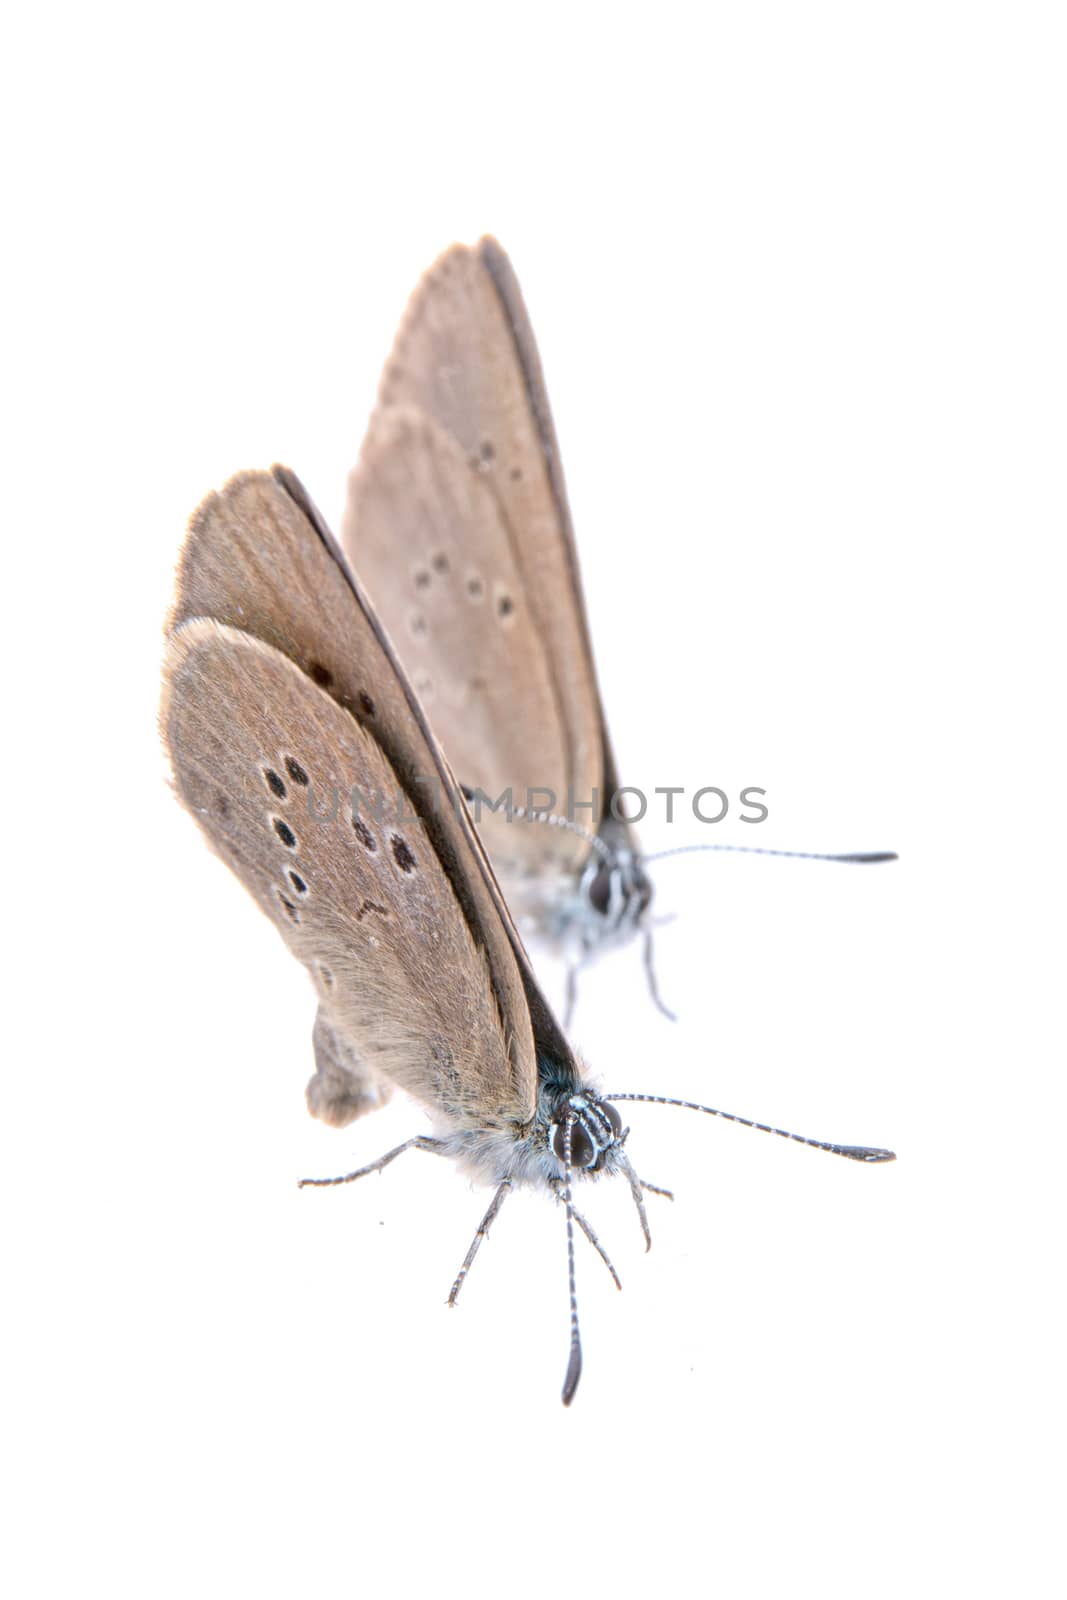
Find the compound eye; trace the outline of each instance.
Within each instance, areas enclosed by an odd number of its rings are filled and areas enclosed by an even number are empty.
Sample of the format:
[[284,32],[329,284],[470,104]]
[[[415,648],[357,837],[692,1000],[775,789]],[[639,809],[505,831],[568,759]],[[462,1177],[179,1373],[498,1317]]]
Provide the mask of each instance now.
[[598,869],[589,885],[588,892],[589,901],[595,911],[602,915],[607,915],[610,905],[612,881],[612,869],[609,863],[604,863]]
[[618,1139],[622,1131],[622,1119],[614,1106],[607,1102],[600,1102],[600,1108],[607,1118],[611,1126],[614,1137]]
[[[593,1144],[581,1123],[576,1120],[571,1123],[571,1166],[577,1168],[592,1166],[596,1154]],[[553,1152],[562,1163],[565,1159],[565,1137],[566,1123],[559,1123],[554,1128],[552,1142]]]

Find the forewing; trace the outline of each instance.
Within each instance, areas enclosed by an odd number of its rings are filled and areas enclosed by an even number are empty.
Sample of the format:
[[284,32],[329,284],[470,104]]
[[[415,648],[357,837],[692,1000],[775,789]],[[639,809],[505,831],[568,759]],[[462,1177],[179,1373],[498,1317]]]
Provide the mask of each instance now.
[[[509,326],[531,416],[540,444],[553,496],[558,524],[566,545],[575,605],[582,631],[599,724],[603,789],[602,801],[605,806],[618,786],[617,772],[597,677],[574,533],[562,467],[562,461],[551,412],[540,357],[529,315],[510,259],[495,238],[484,235],[477,247],[478,258],[491,278]],[[631,837],[631,848],[637,847]]]
[[208,616],[241,629],[280,649],[373,735],[425,824],[476,940],[485,945],[500,1011],[506,1021],[514,1071],[525,1084],[532,1104],[536,1093],[535,1053],[528,1045],[530,1020],[539,1043],[565,1059],[569,1048],[543,997],[448,766],[404,672],[358,582],[299,482],[282,467],[270,472],[244,472],[206,499],[191,521],[180,563],[171,627],[194,616]]
[[[424,823],[415,815],[350,816],[350,793],[396,795],[399,782],[377,739],[284,654],[241,631],[201,617],[178,626],[169,643],[163,726],[179,794],[218,852],[253,895],[314,978],[328,1029],[375,1074],[404,1089],[439,1116],[481,1127],[525,1122],[533,1109],[527,1073],[514,1069],[508,1036],[484,945],[475,939]],[[520,1060],[533,1051],[530,1038],[520,1044]]]
[[[471,471],[458,443],[427,415],[409,407],[384,407],[376,413],[351,480],[343,536],[347,553],[366,584],[460,782],[495,801],[510,792],[515,805],[561,810],[567,804],[569,761],[560,706],[543,637],[533,617],[501,504],[487,480]],[[589,849],[581,840],[542,825],[503,821],[504,809],[486,816],[483,834],[499,873],[506,878],[579,864]]]
[[511,553],[522,579],[525,605],[543,642],[567,751],[568,785],[577,800],[603,799],[604,759],[603,725],[585,621],[561,468],[533,337],[512,275],[505,280],[503,251],[491,240],[474,250],[455,245],[427,272],[412,298],[381,381],[379,405],[412,405],[431,416],[457,441],[470,466],[491,484],[503,509]]

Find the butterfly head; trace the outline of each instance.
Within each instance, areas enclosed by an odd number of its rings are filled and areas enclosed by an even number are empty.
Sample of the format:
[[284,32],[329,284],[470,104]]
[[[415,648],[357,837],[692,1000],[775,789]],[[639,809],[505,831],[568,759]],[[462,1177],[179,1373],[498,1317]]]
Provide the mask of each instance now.
[[579,1174],[591,1174],[614,1169],[629,1130],[623,1128],[621,1119],[614,1107],[591,1090],[584,1088],[559,1092],[549,1107],[548,1144],[562,1170],[566,1165],[568,1136],[571,1170]]
[[620,845],[606,853],[592,857],[581,879],[581,894],[603,931],[624,934],[636,928],[644,916],[652,899],[652,884],[639,859],[629,847]]

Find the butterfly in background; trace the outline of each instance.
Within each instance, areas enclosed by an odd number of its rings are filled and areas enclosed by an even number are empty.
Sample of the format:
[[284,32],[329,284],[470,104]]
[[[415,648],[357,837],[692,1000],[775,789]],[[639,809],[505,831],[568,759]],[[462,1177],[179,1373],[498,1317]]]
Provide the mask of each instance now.
[[[377,406],[350,482],[341,543],[367,588],[469,802],[494,866],[521,926],[553,943],[569,961],[565,1023],[572,1017],[578,969],[600,951],[642,935],[650,991],[662,1011],[652,960],[652,885],[633,830],[615,799],[619,784],[598,685],[560,456],[533,331],[511,263],[499,243],[487,236],[473,248],[455,244],[427,271],[412,296],[381,379]],[[880,854],[818,858],[858,862],[893,858]],[[682,849],[739,849],[705,844]]]

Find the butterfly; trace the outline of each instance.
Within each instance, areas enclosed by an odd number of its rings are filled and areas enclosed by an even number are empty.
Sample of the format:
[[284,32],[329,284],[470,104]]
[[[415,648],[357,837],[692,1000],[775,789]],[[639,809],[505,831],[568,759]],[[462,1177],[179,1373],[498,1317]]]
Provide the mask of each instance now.
[[[370,1164],[324,1184],[353,1181],[416,1149],[451,1158],[494,1193],[449,1295],[454,1304],[481,1242],[513,1187],[546,1187],[565,1213],[570,1311],[570,1342],[562,1399],[573,1400],[582,1364],[575,1281],[574,1228],[581,1229],[619,1283],[608,1256],[573,1200],[576,1181],[620,1175],[628,1185],[649,1243],[644,1183],[630,1160],[618,1103],[637,1099],[682,1106],[796,1137],[695,1103],[655,1095],[602,1093],[576,1056],[546,1003],[456,781],[385,632],[354,573],[298,480],[284,468],[240,474],[206,500],[190,522],[168,623],[161,728],[178,797],[310,974],[319,1003],[312,1037],[316,1068],[305,1093],[310,1111],[341,1128],[403,1090],[430,1115],[433,1133],[416,1135]],[[867,1164],[893,1160],[889,1150],[800,1141]],[[359,803],[367,794],[387,797],[379,807]]]
[[[652,960],[652,882],[623,805],[595,667],[561,459],[532,327],[511,262],[497,241],[486,236],[473,248],[455,244],[427,271],[411,298],[381,379],[377,404],[351,481],[342,528],[342,547],[362,577],[474,811],[497,874],[523,927],[551,941],[568,959],[566,1023],[573,1010],[578,969],[600,952],[642,935],[649,987],[662,1011]],[[891,858],[882,854],[819,858],[857,861]]]

